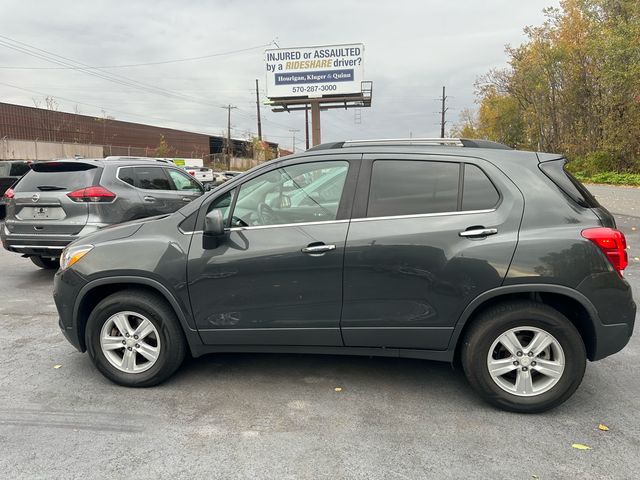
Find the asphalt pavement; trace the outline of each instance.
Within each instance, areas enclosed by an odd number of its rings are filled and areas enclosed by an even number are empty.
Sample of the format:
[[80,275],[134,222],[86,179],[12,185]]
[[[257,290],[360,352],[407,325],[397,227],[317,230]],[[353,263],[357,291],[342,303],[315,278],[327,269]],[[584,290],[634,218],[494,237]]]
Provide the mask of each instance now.
[[[543,414],[525,415],[502,412],[483,403],[468,386],[463,374],[446,364],[406,359],[296,355],[223,354],[188,360],[174,377],[161,386],[147,389],[129,389],[113,385],[94,369],[86,354],[77,353],[60,334],[51,293],[53,273],[38,269],[28,260],[0,249],[0,478],[89,478],[352,479],[632,479],[640,477],[640,336],[635,336],[621,353],[588,365],[584,381],[574,396],[559,408]],[[594,194],[613,211],[630,244],[630,264],[625,275],[640,298],[640,189],[593,187]],[[572,444],[588,445],[588,450],[573,449]],[[598,430],[599,423],[609,427],[609,431]]]

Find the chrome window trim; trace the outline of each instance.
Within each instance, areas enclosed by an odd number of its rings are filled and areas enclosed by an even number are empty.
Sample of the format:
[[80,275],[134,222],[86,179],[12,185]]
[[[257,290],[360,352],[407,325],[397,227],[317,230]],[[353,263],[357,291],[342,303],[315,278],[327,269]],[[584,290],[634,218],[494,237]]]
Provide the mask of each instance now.
[[416,218],[438,217],[445,216],[457,215],[478,214],[495,212],[498,208],[494,208],[490,209],[476,210],[442,212],[419,214],[399,215],[391,216],[369,217],[356,218],[351,220],[353,222],[378,221],[379,220],[407,219]]
[[309,226],[313,225],[334,224],[347,223],[351,221],[348,219],[343,219],[341,220],[324,221],[310,222],[290,223],[286,224],[268,225],[253,226],[239,227],[232,227],[224,230],[227,231],[235,231],[254,230],[258,230],[272,228],[294,227],[299,226]]
[[[328,221],[308,222],[293,223],[272,225],[252,226],[225,228],[225,232],[252,230],[259,230],[273,228],[319,225],[328,224],[336,224],[354,222],[359,222],[385,220],[404,219],[437,217],[455,215],[463,215],[489,213],[495,212],[498,209],[494,208],[492,209],[461,211],[443,212],[423,214],[417,214],[377,217],[369,217]],[[182,234],[189,235],[187,234],[205,233],[201,230],[191,231],[184,231],[178,227],[178,229]]]
[[182,230],[179,226],[178,228],[179,232],[183,234],[184,235],[190,235],[198,233],[203,233],[203,230],[189,231]]

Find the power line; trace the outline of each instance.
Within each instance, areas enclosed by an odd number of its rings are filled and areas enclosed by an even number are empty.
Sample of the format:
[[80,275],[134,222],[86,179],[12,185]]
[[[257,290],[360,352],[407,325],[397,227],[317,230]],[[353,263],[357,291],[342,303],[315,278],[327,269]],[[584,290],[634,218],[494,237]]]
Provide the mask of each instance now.
[[77,71],[115,83],[169,98],[171,98],[199,103],[207,103],[207,100],[189,96],[137,81],[124,76],[105,72],[92,70],[91,66],[19,41],[0,35],[0,38],[7,39],[10,43],[6,41],[0,40],[0,45],[43,60],[48,62],[67,67],[74,67],[73,70]]
[[[161,65],[175,63],[194,61],[223,56],[250,51],[270,46],[274,43],[269,41],[269,43],[246,48],[211,54],[193,57],[161,61],[130,64],[96,66],[87,67],[91,69],[113,69],[137,67],[142,66]],[[36,67],[14,66],[0,66],[0,69],[31,70],[72,70],[79,69],[76,67]],[[9,37],[0,36],[0,37],[7,39]]]
[[[0,85],[8,86],[9,87],[31,93],[44,96],[44,97],[51,96],[55,98],[71,102],[75,104],[97,108],[103,111],[107,111],[110,113],[118,113],[123,115],[156,120],[163,122],[177,123],[185,125],[191,125],[196,127],[205,129],[206,127],[198,124],[194,124],[186,122],[177,122],[174,118],[173,120],[128,112],[114,109],[94,104],[84,102],[61,96],[53,96],[46,93],[25,88],[0,81]],[[288,134],[287,136],[283,136],[283,138],[289,138]]]

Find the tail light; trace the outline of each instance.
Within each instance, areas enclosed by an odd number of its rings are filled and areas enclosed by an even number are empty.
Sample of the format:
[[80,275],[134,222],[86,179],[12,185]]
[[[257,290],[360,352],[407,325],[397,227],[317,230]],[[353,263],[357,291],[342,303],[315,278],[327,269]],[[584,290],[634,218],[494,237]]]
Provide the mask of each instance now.
[[187,173],[190,175],[195,176],[195,174],[196,172],[192,170],[188,170]]
[[592,228],[583,230],[581,234],[585,238],[593,242],[603,252],[617,272],[621,274],[628,264],[628,257],[626,249],[627,246],[625,237],[623,233],[617,230],[609,228]]
[[116,195],[103,187],[99,186],[92,186],[80,189],[79,189],[66,194],[70,199],[76,202],[105,203],[113,201],[116,197]]
[[14,198],[14,192],[12,188],[8,188],[3,195],[3,198],[6,199],[10,199]]

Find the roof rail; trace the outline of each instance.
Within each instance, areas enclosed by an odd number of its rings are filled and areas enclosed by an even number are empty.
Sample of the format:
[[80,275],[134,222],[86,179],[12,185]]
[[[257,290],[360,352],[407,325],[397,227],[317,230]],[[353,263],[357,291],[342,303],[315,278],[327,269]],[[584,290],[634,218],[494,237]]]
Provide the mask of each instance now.
[[344,147],[360,146],[387,145],[430,145],[463,146],[460,139],[454,138],[397,138],[393,139],[378,139],[356,140],[348,140],[344,142]]
[[172,163],[170,160],[162,159],[151,157],[127,156],[107,156],[102,160],[111,161],[149,161],[165,163]]
[[491,141],[485,140],[478,140],[458,138],[400,138],[396,139],[382,139],[360,140],[349,140],[344,142],[342,147],[384,146],[409,146],[413,145],[420,146],[449,146],[473,148],[512,149],[506,145]]

